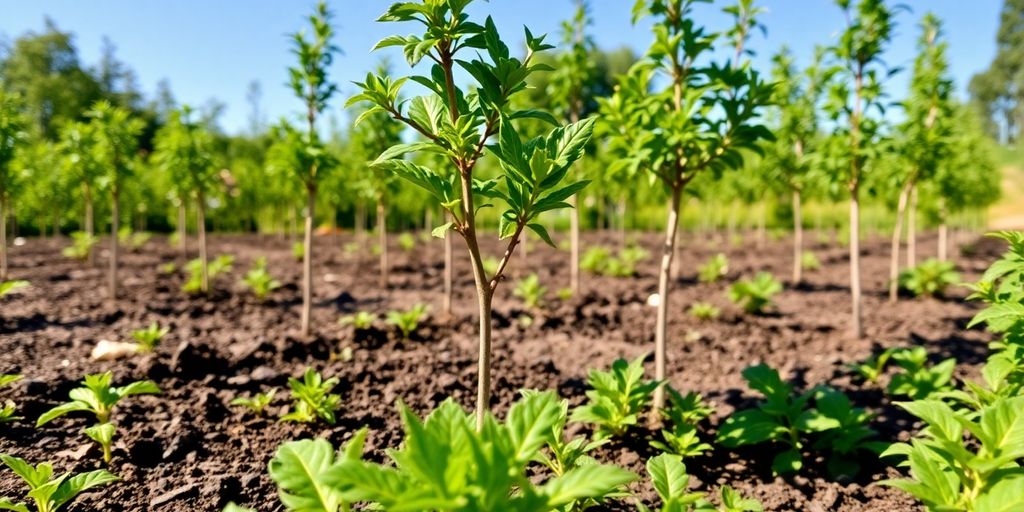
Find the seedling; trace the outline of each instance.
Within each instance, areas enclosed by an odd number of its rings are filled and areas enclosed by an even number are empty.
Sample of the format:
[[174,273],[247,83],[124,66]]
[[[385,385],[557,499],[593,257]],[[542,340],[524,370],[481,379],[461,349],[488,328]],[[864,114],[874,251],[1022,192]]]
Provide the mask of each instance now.
[[728,293],[730,300],[739,305],[748,313],[755,314],[763,313],[766,308],[772,305],[772,297],[783,290],[782,284],[772,274],[765,272],[759,272],[754,279],[738,281],[731,286]]
[[161,393],[159,387],[152,381],[137,381],[121,387],[111,387],[113,373],[109,371],[104,373],[86,375],[83,381],[84,386],[72,390],[69,394],[71,401],[57,406],[40,416],[36,423],[37,428],[51,421],[72,412],[89,412],[95,416],[97,423],[109,423],[115,406],[123,399],[130,396]]
[[[649,477],[662,503],[661,512],[698,512],[707,511],[730,512],[760,512],[763,508],[759,501],[744,498],[729,486],[721,486],[721,506],[716,508],[705,497],[706,493],[689,491],[689,477],[681,457],[673,454],[661,454],[648,460],[646,466]],[[640,512],[653,512],[639,501],[636,506]]]
[[890,445],[876,440],[877,432],[868,425],[874,416],[862,408],[853,407],[849,398],[841,392],[824,386],[815,392],[815,404],[817,411],[825,417],[835,421],[839,424],[834,428],[823,431],[813,443],[815,449],[829,453],[827,468],[830,474],[836,478],[843,476],[853,478],[860,470],[860,461],[869,455],[876,456],[884,451]]
[[339,319],[339,324],[343,326],[351,325],[355,330],[367,330],[372,328],[373,324],[377,319],[377,315],[366,311],[361,311],[351,315],[345,316]]
[[593,247],[585,251],[580,261],[580,268],[586,271],[596,274],[603,274],[611,257],[611,251],[605,247]]
[[[452,398],[445,401],[423,421],[403,404],[398,405],[406,433],[400,449],[388,451],[395,465],[382,465],[351,459],[344,460],[327,471],[323,479],[329,488],[342,490],[342,497],[379,510],[399,510],[411,503],[423,504],[415,509],[458,510],[520,510],[543,511],[560,510],[589,501],[600,501],[636,478],[632,473],[612,465],[582,464],[537,484],[531,476],[530,464],[555,435],[562,435],[558,428],[563,404],[553,392],[524,393],[523,398],[512,405],[504,423],[499,422],[489,413],[485,414],[483,430],[478,432],[473,429],[473,416],[463,411]],[[376,482],[390,482],[385,488]]]
[[729,264],[727,256],[721,252],[709,258],[708,261],[698,267],[698,278],[700,282],[709,283],[717,282],[721,278],[728,274],[729,268]]
[[[22,419],[21,417],[15,416],[16,410],[16,404],[10,400],[6,400],[2,408],[0,408],[0,424],[7,423]],[[21,379],[22,375],[8,374],[2,374],[0,377],[0,387],[3,387],[13,383]]]
[[853,363],[847,366],[865,381],[870,383],[877,384],[884,371],[887,364],[893,354],[901,349],[893,347],[883,351],[879,354],[870,356],[861,363]]
[[800,267],[805,270],[816,270],[820,269],[821,265],[820,259],[818,257],[814,252],[810,251],[802,251],[800,259]]
[[291,244],[291,252],[293,259],[300,262],[304,260],[305,254],[305,247],[303,241],[297,241]]
[[[188,278],[182,287],[183,291],[190,294],[194,294],[201,293],[203,289],[202,284],[202,261],[199,259],[189,261],[185,268],[189,274]],[[234,261],[234,257],[230,255],[220,255],[208,264],[207,273],[209,283],[213,283],[218,275],[231,271]]]
[[336,411],[340,406],[341,399],[340,395],[330,393],[340,381],[337,377],[324,380],[320,373],[308,367],[301,381],[290,377],[288,383],[293,401],[292,411],[282,417],[281,421],[290,422],[312,423],[320,419],[329,424],[333,425],[336,421]]
[[102,457],[105,462],[109,464],[112,457],[112,449],[113,439],[116,433],[116,426],[111,423],[103,423],[87,427],[84,431],[88,437],[100,445],[102,452]]
[[420,322],[426,318],[427,306],[424,304],[418,304],[405,311],[388,311],[386,318],[386,322],[398,328],[402,335],[403,339],[408,340],[413,332],[418,328]]
[[763,364],[745,369],[742,374],[749,386],[763,395],[765,400],[756,408],[739,411],[730,416],[721,427],[718,434],[718,442],[727,447],[733,447],[771,442],[781,445],[786,449],[774,456],[771,469],[777,474],[797,473],[803,466],[802,450],[804,446],[803,435],[838,428],[841,424],[835,419],[827,417],[809,406],[814,390],[795,395],[793,385],[782,381],[777,371]]
[[648,257],[649,253],[641,247],[633,245],[622,249],[617,256],[613,257],[609,249],[602,247],[594,247],[586,251],[581,259],[580,268],[592,273],[612,277],[630,277],[636,274],[636,265]]
[[281,286],[280,282],[272,277],[267,270],[267,258],[261,256],[254,261],[253,265],[247,272],[243,278],[242,283],[251,290],[256,297],[262,301],[273,291]]
[[712,304],[705,302],[695,302],[690,309],[690,315],[697,319],[704,321],[717,319],[720,315],[720,309]]
[[128,226],[123,226],[118,233],[119,242],[123,245],[134,251],[136,251],[140,249],[148,242],[152,235],[146,232],[138,232],[134,231]]
[[415,236],[409,233],[401,233],[398,237],[397,241],[400,249],[406,252],[410,252],[415,249],[416,245],[416,240]]
[[159,272],[163,274],[173,274],[177,272],[178,268],[176,263],[172,262],[168,262],[163,264],[159,266]]
[[230,402],[230,405],[244,407],[257,416],[262,416],[275,397],[278,391],[278,388],[273,388],[263,393],[255,393],[250,397],[237,397]]
[[99,238],[88,233],[84,232],[71,232],[72,241],[72,245],[64,248],[61,253],[66,257],[74,259],[83,260],[88,259],[90,254],[99,241]]
[[702,400],[701,395],[691,392],[684,396],[670,386],[667,390],[668,398],[668,406],[661,411],[663,416],[669,420],[669,428],[662,431],[664,442],[652,440],[651,445],[659,450],[678,455],[683,458],[698,456],[712,449],[711,445],[701,440],[698,433],[698,424],[709,416],[714,410]]
[[892,377],[887,389],[890,394],[907,396],[915,400],[927,399],[938,393],[943,393],[952,389],[951,382],[956,363],[955,358],[949,358],[932,367],[927,366],[927,351],[922,347],[914,347],[893,352],[891,359],[903,370]]
[[556,291],[557,296],[560,301],[565,302],[571,300],[574,295],[572,288],[561,288]]
[[0,297],[3,297],[9,294],[14,292],[19,289],[29,286],[29,282],[24,280],[14,280],[10,281],[0,281]]
[[154,322],[144,329],[133,330],[131,334],[138,344],[140,352],[151,352],[165,335],[169,333],[170,327],[160,327],[158,323]]
[[588,379],[590,390],[586,392],[589,402],[575,409],[572,414],[571,421],[594,424],[598,427],[594,438],[622,437],[632,427],[638,423],[640,416],[649,405],[653,392],[661,384],[656,381],[645,381],[643,363],[646,356],[642,356],[631,362],[620,359],[615,361],[610,371],[591,370]]
[[[93,488],[109,484],[120,479],[106,470],[97,470],[86,473],[74,475],[67,473],[54,477],[52,463],[42,463],[35,467],[20,458],[0,453],[0,460],[26,483],[28,490],[27,496],[34,502],[36,512],[56,512],[83,492]],[[22,512],[29,512],[27,505],[15,502],[8,498],[0,498],[0,509]]]
[[358,463],[363,453],[367,431],[365,427],[355,433],[349,442],[337,453],[328,441],[321,438],[287,442],[280,447],[268,466],[269,475],[279,488],[279,496],[286,509],[291,512],[341,512],[350,510],[349,501],[345,499],[343,491],[333,484],[332,474],[341,465],[346,462]]
[[540,309],[544,306],[545,296],[547,293],[547,288],[541,285],[539,279],[538,275],[534,273],[518,281],[513,291],[514,295],[522,300],[525,308],[529,310],[536,310]]
[[946,289],[960,282],[960,276],[955,270],[953,263],[932,258],[925,261],[916,266],[901,273],[898,279],[900,287],[905,289],[917,296],[927,296],[931,297],[942,296]]

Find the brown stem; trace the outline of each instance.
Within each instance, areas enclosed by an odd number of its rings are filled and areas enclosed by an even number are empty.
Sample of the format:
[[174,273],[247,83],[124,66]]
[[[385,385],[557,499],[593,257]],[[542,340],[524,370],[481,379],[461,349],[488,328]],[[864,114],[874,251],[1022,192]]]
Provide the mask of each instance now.
[[799,188],[794,188],[792,192],[792,202],[794,229],[793,248],[793,271],[792,280],[794,285],[799,285],[802,281],[802,260],[803,232],[802,203],[801,192]]
[[312,299],[312,269],[314,216],[317,190],[315,184],[307,184],[307,207],[304,225],[303,284],[303,302],[301,314],[301,336],[308,337],[311,333],[310,322]]
[[177,226],[179,250],[184,261],[188,261],[187,240],[187,207],[184,198],[180,198],[179,201]]
[[[669,295],[670,275],[675,249],[682,189],[682,184],[674,183],[672,189],[672,195],[668,206],[669,210],[659,276],[658,292],[659,300],[657,308],[655,347],[655,377],[657,381],[662,382],[666,379],[666,355],[667,321],[669,306]],[[664,407],[665,399],[664,386],[659,386],[655,391],[653,408],[657,411]]]
[[452,234],[450,230],[445,234],[444,241],[444,284],[443,311],[446,317],[450,317],[452,313],[453,291],[453,257]]
[[[94,217],[94,207],[91,187],[87,182],[83,186],[83,191],[85,206],[85,230],[91,240],[95,236]],[[87,258],[87,262],[89,266],[95,265],[95,250],[91,245],[88,250]]]
[[852,313],[853,324],[852,333],[855,338],[860,339],[864,336],[861,295],[860,260],[860,243],[859,190],[855,188],[851,191],[850,216],[850,241],[849,246]]
[[201,290],[204,294],[210,292],[208,265],[208,253],[205,221],[206,223],[205,210],[205,195],[202,190],[197,190],[196,199],[197,204],[196,217],[197,231],[199,247],[199,254],[201,270]]
[[574,195],[569,199],[570,209],[570,285],[573,295],[578,295],[580,288],[580,231],[579,204],[578,195]]
[[903,223],[910,186],[909,181],[902,189],[899,196],[894,227],[891,240],[890,257],[889,288],[889,298],[890,302],[896,302],[898,298],[899,261],[900,243],[903,227]]
[[917,197],[918,195],[916,186],[912,181],[910,184],[910,191],[909,202],[907,210],[907,253],[906,264],[908,268],[916,267],[916,223]]
[[377,224],[380,249],[379,266],[379,285],[383,290],[388,287],[389,260],[388,251],[387,228],[387,213],[383,195],[378,197],[377,206]]
[[118,282],[117,276],[119,259],[119,245],[118,234],[120,222],[120,192],[118,184],[115,177],[115,181],[112,187],[112,210],[110,250],[108,285],[108,290],[109,300],[117,300]]

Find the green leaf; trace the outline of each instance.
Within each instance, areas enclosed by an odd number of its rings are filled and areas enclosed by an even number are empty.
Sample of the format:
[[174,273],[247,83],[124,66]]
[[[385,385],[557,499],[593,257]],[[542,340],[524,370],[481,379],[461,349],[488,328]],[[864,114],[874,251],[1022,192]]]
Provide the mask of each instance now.
[[773,417],[759,409],[749,409],[735,413],[726,419],[718,434],[718,441],[727,447],[734,447],[764,442],[773,439],[781,432],[785,432],[784,427]]
[[541,487],[541,492],[548,497],[548,507],[557,508],[568,504],[580,499],[593,496],[603,496],[611,493],[621,486],[631,482],[636,479],[636,475],[624,469],[615,466],[591,464],[575,468],[558,477],[551,479]]
[[686,473],[686,469],[680,456],[669,454],[661,454],[649,460],[646,465],[648,472],[652,478],[652,482],[659,496],[664,501],[682,497],[687,493],[689,477]]
[[160,394],[161,390],[155,382],[147,380],[148,381],[140,381],[131,383],[123,387],[115,388],[114,392],[121,397],[146,394]]
[[8,510],[18,512],[30,512],[27,506],[21,503],[16,503],[7,498],[0,498],[0,509],[4,510]]
[[552,439],[552,428],[561,417],[561,405],[554,392],[547,392],[530,394],[514,404],[510,409],[506,421],[517,461],[526,462],[533,459],[538,450]]
[[281,500],[291,512],[332,512],[338,510],[342,503],[340,492],[325,484],[323,476],[334,464],[335,455],[333,448],[329,442],[323,439],[311,440],[307,439],[283,444],[269,463],[268,470],[271,478],[278,486]]
[[91,411],[89,405],[82,402],[74,401],[72,402],[65,403],[51,409],[39,417],[36,423],[36,427],[39,427],[57,418],[73,412],[84,411]]
[[955,418],[958,414],[945,403],[937,400],[920,400],[912,402],[897,402],[896,405],[906,410],[927,423],[933,432],[945,440],[960,443],[963,430],[961,425]]
[[451,222],[438,226],[432,229],[431,234],[433,237],[442,239],[446,237],[448,232],[455,224],[454,222]]
[[799,449],[794,448],[780,453],[773,458],[772,467],[773,473],[781,475],[797,473],[803,465],[803,460]]
[[530,118],[540,120],[554,126],[558,126],[559,123],[552,114],[544,110],[531,109],[515,111],[507,117],[512,120]]
[[530,229],[535,233],[547,244],[552,248],[556,248],[556,245],[552,239],[544,226],[536,223],[531,223],[526,225]]
[[379,165],[386,161],[400,158],[409,153],[414,153],[424,151],[438,152],[440,150],[437,145],[431,142],[414,142],[394,145],[386,150],[377,157],[371,165]]
[[64,504],[69,502],[81,493],[93,488],[109,484],[121,480],[117,476],[105,470],[96,470],[90,472],[72,476],[63,481],[52,496],[51,500],[54,502],[54,510]]
[[243,507],[238,505],[233,502],[229,502],[224,508],[221,512],[256,512],[256,510],[254,509]]
[[1017,477],[1004,479],[996,483],[989,489],[976,499],[974,506],[974,512],[1012,512],[1024,510],[1024,478]]

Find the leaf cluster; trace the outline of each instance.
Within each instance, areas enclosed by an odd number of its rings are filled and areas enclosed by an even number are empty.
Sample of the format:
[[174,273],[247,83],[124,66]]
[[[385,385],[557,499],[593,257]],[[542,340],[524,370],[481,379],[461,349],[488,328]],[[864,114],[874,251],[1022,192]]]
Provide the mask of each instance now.
[[649,405],[653,393],[660,383],[656,381],[645,381],[643,363],[647,356],[642,356],[631,362],[621,359],[615,361],[609,371],[591,370],[588,379],[588,384],[591,389],[586,392],[589,402],[573,410],[571,419],[575,422],[589,423],[597,426],[596,438],[620,437],[639,422],[640,416]]

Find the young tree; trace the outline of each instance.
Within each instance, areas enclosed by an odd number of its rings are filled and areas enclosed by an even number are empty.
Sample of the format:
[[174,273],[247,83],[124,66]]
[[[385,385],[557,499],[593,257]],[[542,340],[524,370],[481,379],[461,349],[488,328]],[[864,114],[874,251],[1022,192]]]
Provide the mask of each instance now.
[[125,109],[113,106],[104,99],[95,104],[88,114],[96,130],[97,142],[96,157],[103,169],[105,178],[108,182],[111,196],[110,251],[108,285],[108,295],[111,300],[116,300],[118,285],[119,246],[118,234],[120,226],[120,203],[123,178],[131,175],[131,166],[138,147],[138,137],[143,127],[143,122],[134,117]]
[[209,190],[216,183],[216,169],[213,162],[212,145],[212,137],[208,130],[192,118],[193,110],[186,105],[170,113],[167,124],[156,133],[154,160],[163,172],[171,176],[177,192],[178,200],[183,202],[190,194],[196,202],[196,223],[199,245],[199,254],[201,273],[201,291],[206,294],[209,290],[207,243],[206,236],[206,204]]
[[23,116],[23,104],[19,95],[7,91],[0,82],[0,283],[8,278],[7,230],[9,195],[14,184],[15,176],[11,165],[17,149],[25,135],[25,128],[26,122]]
[[[83,215],[83,224],[84,232],[91,238],[95,236],[94,194],[98,187],[100,178],[103,174],[104,170],[97,159],[98,149],[98,142],[95,128],[91,123],[73,122],[63,126],[58,151],[63,157],[63,168],[72,181],[80,184],[84,210]],[[95,251],[90,248],[87,260],[90,266],[95,263]]]
[[802,208],[803,192],[814,178],[812,174],[814,146],[819,137],[818,106],[830,76],[822,65],[824,49],[816,50],[813,63],[802,72],[798,71],[789,49],[784,47],[773,59],[772,79],[775,83],[775,102],[777,107],[773,109],[776,141],[768,146],[768,160],[776,174],[775,179],[785,185],[791,195],[794,231],[793,244],[792,283],[797,284],[802,282],[803,225]]
[[[771,134],[760,122],[760,109],[770,102],[772,90],[747,63],[714,61],[717,43],[732,33],[710,33],[694,21],[692,10],[696,0],[651,0],[638,2],[633,13],[634,23],[647,16],[654,17],[654,42],[647,53],[647,58],[636,64],[622,80],[613,96],[602,102],[602,116],[613,129],[612,146],[632,169],[649,171],[652,180],[660,181],[669,193],[668,212],[659,276],[655,347],[656,380],[665,380],[670,274],[675,251],[682,195],[688,184],[706,170],[716,174],[743,166],[744,151],[759,151],[759,140],[771,138]],[[655,410],[664,405],[664,391],[660,386],[655,396]],[[744,53],[743,38],[735,39],[737,61]]]
[[[526,228],[551,245],[547,230],[536,221],[541,213],[570,206],[564,201],[583,188],[586,181],[562,185],[570,166],[582,156],[583,147],[592,135],[592,119],[554,129],[546,135],[523,141],[515,127],[515,120],[532,117],[558,125],[548,112],[511,109],[510,98],[525,88],[527,78],[533,73],[550,68],[532,61],[535,53],[552,48],[526,30],[526,56],[521,60],[510,55],[509,48],[502,42],[492,18],[488,18],[483,25],[470,21],[466,8],[473,0],[425,0],[393,4],[378,20],[384,22],[419,22],[425,29],[422,35],[385,37],[375,48],[401,46],[411,67],[426,58],[433,62],[429,77],[418,75],[396,79],[369,74],[350,104],[366,101],[373,105],[367,112],[385,112],[419,132],[426,141],[396,145],[378,157],[376,164],[429,191],[449,214],[452,221],[433,230],[440,237],[451,229],[463,237],[470,257],[479,304],[479,372],[477,406],[478,428],[482,428],[490,404],[491,310],[493,295]],[[504,202],[508,207],[500,216],[499,237],[508,241],[494,275],[486,275],[478,237],[477,213],[490,199]],[[425,151],[443,154],[454,172],[441,172],[401,158],[406,154]],[[500,161],[500,178],[484,180],[474,177],[474,171],[485,152]],[[400,88],[410,79],[426,87],[429,93],[399,103]],[[473,88],[463,88],[455,83],[456,67],[465,70],[472,79]]]
[[[571,123],[575,123],[593,113],[597,106],[594,96],[597,79],[597,65],[593,58],[596,52],[596,45],[586,33],[587,28],[592,22],[589,16],[589,5],[587,0],[576,0],[576,10],[572,19],[563,23],[563,43],[568,49],[559,55],[547,89],[557,114]],[[572,207],[569,212],[570,218],[570,288],[575,295],[580,290],[580,219],[578,195],[573,195],[568,202]]]
[[327,103],[337,90],[336,85],[329,81],[327,74],[334,57],[341,50],[332,44],[333,29],[330,24],[330,14],[324,1],[317,4],[315,13],[308,18],[313,30],[310,39],[303,30],[293,35],[293,52],[298,58],[298,66],[289,69],[291,86],[296,96],[302,100],[306,108],[307,131],[300,140],[292,140],[301,143],[300,154],[296,155],[302,167],[293,167],[305,189],[306,200],[303,247],[303,301],[300,332],[302,336],[309,336],[313,284],[312,279],[313,235],[318,181],[333,167],[334,160],[328,153],[317,133],[316,122],[319,115],[326,109]]
[[949,128],[949,119],[952,114],[951,96],[954,84],[950,78],[946,56],[946,44],[942,39],[941,21],[932,13],[925,15],[920,25],[922,32],[918,45],[920,53],[915,60],[908,98],[902,104],[907,117],[898,129],[902,139],[900,174],[902,183],[896,211],[896,220],[891,242],[889,296],[891,303],[898,299],[899,260],[900,240],[904,219],[907,223],[907,267],[916,265],[916,217],[918,198],[917,186],[919,182],[931,179],[939,163],[948,158]]
[[[831,118],[837,124],[832,145],[835,154],[830,162],[836,170],[836,178],[846,186],[850,199],[850,238],[849,251],[852,310],[851,334],[860,339],[864,334],[862,310],[860,266],[860,194],[863,174],[869,161],[877,151],[877,145],[881,136],[883,100],[882,81],[895,70],[889,70],[882,59],[883,51],[890,41],[893,29],[893,11],[886,6],[884,0],[860,0],[854,5],[848,0],[835,0],[846,16],[846,28],[830,51],[837,62],[835,69],[837,80],[833,81],[826,107]],[[872,108],[879,117],[871,116]]]

